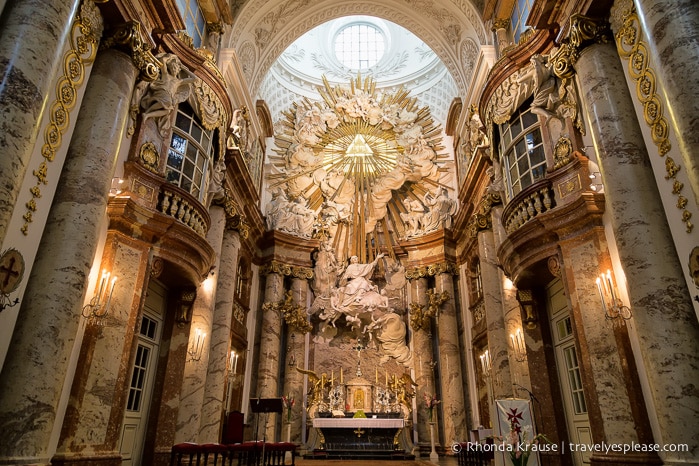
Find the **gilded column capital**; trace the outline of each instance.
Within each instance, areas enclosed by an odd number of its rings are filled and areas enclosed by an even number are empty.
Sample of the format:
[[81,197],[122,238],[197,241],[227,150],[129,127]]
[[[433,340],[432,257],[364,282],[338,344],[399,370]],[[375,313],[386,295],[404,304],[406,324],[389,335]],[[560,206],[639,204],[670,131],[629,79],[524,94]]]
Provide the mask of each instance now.
[[579,14],[575,14],[569,19],[570,25],[568,35],[562,40],[558,49],[551,53],[549,60],[554,74],[560,78],[568,78],[574,75],[574,66],[579,56],[583,49],[592,44],[599,43],[608,43],[612,38],[610,28],[606,20],[590,18]]
[[497,18],[493,20],[493,25],[492,23],[491,31],[494,32],[500,29],[508,29],[510,25],[510,19],[508,18]]
[[459,274],[458,266],[454,262],[448,261],[443,262],[426,266],[419,266],[406,270],[405,275],[408,280],[423,278],[429,276],[434,276],[445,273],[455,275]]
[[492,225],[491,212],[494,205],[502,204],[502,199],[499,193],[495,192],[489,192],[482,197],[477,209],[472,216],[467,226],[467,230],[471,237],[475,237],[480,231],[492,229]]
[[236,202],[230,197],[226,196],[223,206],[226,216],[226,229],[239,232],[241,239],[246,239],[249,235],[250,228],[246,220],[246,217]]
[[260,272],[261,275],[265,275],[273,273],[276,273],[280,275],[309,280],[314,277],[313,269],[307,267],[293,266],[282,263],[274,260],[261,267]]
[[132,58],[136,67],[140,70],[141,78],[146,81],[153,81],[158,78],[162,65],[158,59],[154,56],[150,49],[150,45],[143,40],[141,34],[141,26],[139,22],[135,21],[131,21],[115,28],[112,35],[106,38],[102,43],[101,48],[117,48],[129,54]]

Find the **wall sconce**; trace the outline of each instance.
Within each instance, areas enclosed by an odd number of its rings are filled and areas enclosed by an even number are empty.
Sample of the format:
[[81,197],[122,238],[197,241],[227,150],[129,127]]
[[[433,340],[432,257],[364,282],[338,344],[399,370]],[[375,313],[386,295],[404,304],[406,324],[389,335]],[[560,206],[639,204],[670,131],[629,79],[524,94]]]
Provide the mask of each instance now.
[[84,306],[82,310],[82,316],[91,319],[99,319],[103,318],[109,313],[111,300],[117,278],[116,275],[110,279],[110,272],[103,270],[98,291],[92,298],[89,303]]
[[123,189],[123,185],[125,180],[121,178],[115,177],[116,178],[112,178],[110,190],[109,195],[112,196],[116,196],[122,193]]
[[532,291],[525,289],[518,289],[517,292],[517,299],[521,306],[525,314],[522,320],[523,324],[526,324],[527,328],[532,329],[536,328],[537,324],[537,318],[535,310],[535,303]]
[[605,313],[605,318],[610,320],[620,318],[624,320],[629,320],[632,316],[630,308],[624,305],[622,301],[617,296],[615,292],[611,277],[611,272],[609,269],[606,274],[601,274],[596,280],[598,290],[603,309]]
[[492,359],[490,355],[489,350],[486,349],[480,356],[481,367],[483,373],[486,378],[490,378],[492,369]]
[[603,185],[600,180],[597,179],[600,174],[600,172],[593,172],[589,174],[589,177],[591,181],[590,188],[593,191],[598,192],[602,192],[602,189]]
[[513,351],[516,362],[522,362],[527,359],[526,345],[522,331],[519,327],[514,334],[510,334]]
[[189,348],[188,353],[190,357],[189,361],[200,361],[203,354],[204,343],[206,337],[206,333],[203,333],[200,329],[196,329],[196,336]]
[[177,313],[175,319],[179,328],[182,328],[190,322],[193,305],[196,298],[196,289],[187,289],[181,292],[177,305]]

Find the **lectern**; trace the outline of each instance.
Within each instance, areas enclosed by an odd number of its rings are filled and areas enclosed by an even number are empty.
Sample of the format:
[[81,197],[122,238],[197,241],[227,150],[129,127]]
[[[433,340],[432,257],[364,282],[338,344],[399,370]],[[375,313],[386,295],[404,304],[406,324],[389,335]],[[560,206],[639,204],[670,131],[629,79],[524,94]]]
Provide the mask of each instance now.
[[256,442],[258,439],[259,417],[260,413],[265,413],[265,424],[263,434],[263,442],[262,457],[264,465],[264,461],[267,423],[269,413],[283,413],[283,405],[282,398],[250,398],[251,412],[255,413],[256,419],[255,438]]

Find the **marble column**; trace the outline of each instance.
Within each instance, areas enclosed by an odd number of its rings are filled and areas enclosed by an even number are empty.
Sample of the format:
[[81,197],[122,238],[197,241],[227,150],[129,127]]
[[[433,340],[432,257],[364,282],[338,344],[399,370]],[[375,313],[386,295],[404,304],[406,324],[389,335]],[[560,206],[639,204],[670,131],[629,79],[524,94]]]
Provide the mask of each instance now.
[[73,464],[88,461],[92,464],[108,464],[120,459],[119,449],[122,432],[123,411],[126,401],[126,393],[124,387],[129,385],[130,370],[133,365],[132,352],[135,331],[139,329],[139,321],[147,287],[147,272],[149,265],[150,245],[110,230],[107,236],[100,269],[110,270],[112,276],[118,278],[114,287],[107,316],[97,321],[88,320],[81,345],[79,357],[57,451],[52,460],[51,465]]
[[[198,285],[196,300],[193,305],[189,334],[188,351],[194,351],[201,343],[201,350],[197,355],[188,354],[180,396],[180,403],[177,422],[176,443],[187,442],[207,442],[218,441],[222,416],[222,406],[225,389],[226,364],[230,339],[230,320],[224,322],[226,312],[232,313],[232,310],[222,312],[223,315],[215,313],[215,297],[217,293],[217,280],[211,275]],[[217,253],[214,273],[221,270],[220,259],[226,220],[225,209],[214,206],[210,210],[211,225],[207,233],[207,240]],[[206,395],[209,395],[208,412],[203,411],[207,400]],[[207,376],[212,373],[211,387]]]
[[[509,360],[509,336],[505,326],[501,286],[504,280],[497,262],[493,230],[482,230],[478,235],[478,244],[485,310],[489,354],[492,362],[491,376],[494,400],[513,396],[513,391]],[[498,414],[492,411],[492,417]]]
[[[580,366],[593,441],[598,443],[605,441],[627,444],[637,443],[644,444],[653,443],[642,397],[636,396],[640,390],[637,373],[628,370],[635,367],[632,355],[627,353],[628,341],[625,321],[620,319],[613,321],[606,319],[596,282],[601,272],[611,267],[603,229],[590,229],[584,234],[559,242],[565,268],[564,280],[568,282],[566,287],[572,305],[571,316],[580,356]],[[658,464],[657,453],[595,453],[593,461],[615,462],[615,464]],[[573,442],[578,439],[571,433]],[[599,387],[605,387],[604,392],[599,391]]]
[[506,18],[505,19],[500,18],[493,20],[493,25],[491,29],[495,34],[495,38],[498,48],[498,52],[499,56],[503,56],[505,49],[512,44],[511,43],[508,32],[508,28],[510,27],[510,20]]
[[437,329],[439,344],[439,370],[442,393],[442,409],[443,417],[442,421],[445,445],[449,446],[456,442],[466,441],[468,437],[466,426],[465,393],[461,373],[463,365],[459,346],[458,323],[456,314],[454,281],[452,273],[440,273],[435,276],[436,293],[448,292],[450,299],[442,304],[438,319]]
[[[261,309],[262,317],[258,364],[258,380],[257,393],[251,397],[267,398],[280,396],[278,376],[280,368],[280,355],[282,320],[280,312],[273,310],[265,311]],[[278,303],[284,299],[284,276],[278,272],[271,271],[266,275],[265,286],[264,303]],[[259,438],[262,439],[266,420],[267,428],[264,434],[268,440],[273,440],[275,436],[276,415],[259,415],[260,424],[257,429]]]
[[[656,415],[655,441],[661,444],[687,444],[695,448],[690,455],[696,462],[699,458],[699,431],[686,427],[695,424],[699,414],[699,394],[696,390],[696,369],[699,365],[699,327],[682,273],[682,264],[678,260],[655,181],[619,58],[613,44],[594,43],[583,50],[574,66],[579,78],[582,91],[583,106],[588,109],[588,125],[594,139],[609,212],[623,271],[628,280],[628,293],[643,364],[648,383],[650,400]],[[687,453],[668,453],[662,454],[666,465],[688,461]]]
[[[79,323],[88,277],[98,243],[101,221],[104,217],[112,178],[115,170],[116,158],[126,125],[130,95],[136,79],[137,70],[128,56],[115,50],[109,49],[100,53],[93,67],[57,190],[35,261],[0,380],[0,431],[16,435],[0,435],[0,465],[7,462],[48,464],[51,453],[47,450],[57,414],[57,409]],[[32,386],[31,394],[23,389]]]
[[[291,423],[291,442],[301,443],[302,416],[303,412],[302,402],[304,393],[303,374],[296,370],[296,366],[302,367],[305,350],[305,334],[292,327],[286,326],[287,330],[285,356],[286,367],[284,369],[284,377],[282,395],[295,398],[295,405],[292,410]],[[295,304],[306,308],[309,292],[309,284],[306,279],[294,277],[292,281],[291,288]],[[286,410],[282,416],[282,441],[287,441],[286,434],[286,426],[288,422]],[[290,364],[295,360],[296,364]]]
[[42,0],[29,0],[20,2],[9,2],[2,10],[0,33],[0,83],[0,105],[3,110],[3,117],[0,123],[0,145],[3,149],[3,155],[0,159],[0,244],[2,244],[38,135],[47,99],[54,90],[54,77],[62,65],[63,50],[68,40],[72,22],[78,8],[80,0],[60,0],[49,2]]
[[[231,347],[231,331],[233,316],[233,305],[236,286],[238,258],[240,247],[239,233],[227,228],[221,233],[222,243],[220,247],[219,260],[214,271],[217,281],[209,358],[202,410],[202,422],[199,434],[199,443],[206,443],[217,442],[221,440],[221,431],[223,418],[225,414],[228,369]],[[221,213],[225,210],[220,206],[212,206],[210,210],[212,225],[209,235],[214,227],[218,230],[221,226]],[[219,249],[216,243],[211,242],[215,249]]]
[[[429,447],[430,438],[428,420],[428,413],[423,400],[423,394],[435,395],[434,365],[434,354],[432,340],[432,322],[428,327],[412,331],[412,343],[413,363],[415,364],[416,382],[418,386],[416,398],[417,408],[417,419],[416,423],[418,442],[423,445]],[[410,281],[410,291],[411,301],[425,307],[427,304],[427,290],[428,286],[426,278],[417,278]]]
[[[193,305],[187,345],[188,353],[181,386],[176,428],[175,443],[198,442],[204,399],[204,389],[206,382],[207,369],[209,360],[209,347],[211,340],[213,297],[209,295],[203,282],[197,289],[197,296]],[[198,344],[202,345],[198,355],[189,354],[196,349]]]
[[692,0],[674,0],[670,1],[648,0],[636,0],[635,4],[640,21],[649,40],[649,54],[656,63],[652,66],[655,72],[658,85],[667,101],[667,108],[671,109],[672,117],[667,119],[674,130],[682,160],[693,191],[695,203],[699,204],[699,159],[696,155],[696,149],[699,145],[699,121],[696,117],[699,113],[699,82],[697,78],[696,65],[699,61],[699,2]]

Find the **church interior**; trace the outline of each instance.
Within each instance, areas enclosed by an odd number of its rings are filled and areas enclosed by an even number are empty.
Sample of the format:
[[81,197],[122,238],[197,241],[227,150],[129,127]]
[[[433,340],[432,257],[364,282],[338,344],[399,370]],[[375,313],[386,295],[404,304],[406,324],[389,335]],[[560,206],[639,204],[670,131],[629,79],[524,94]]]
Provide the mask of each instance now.
[[180,464],[322,464],[333,459],[392,459],[504,466],[699,465],[699,238],[695,224],[699,218],[699,2],[685,0],[0,0],[0,421],[0,465],[153,466]]

